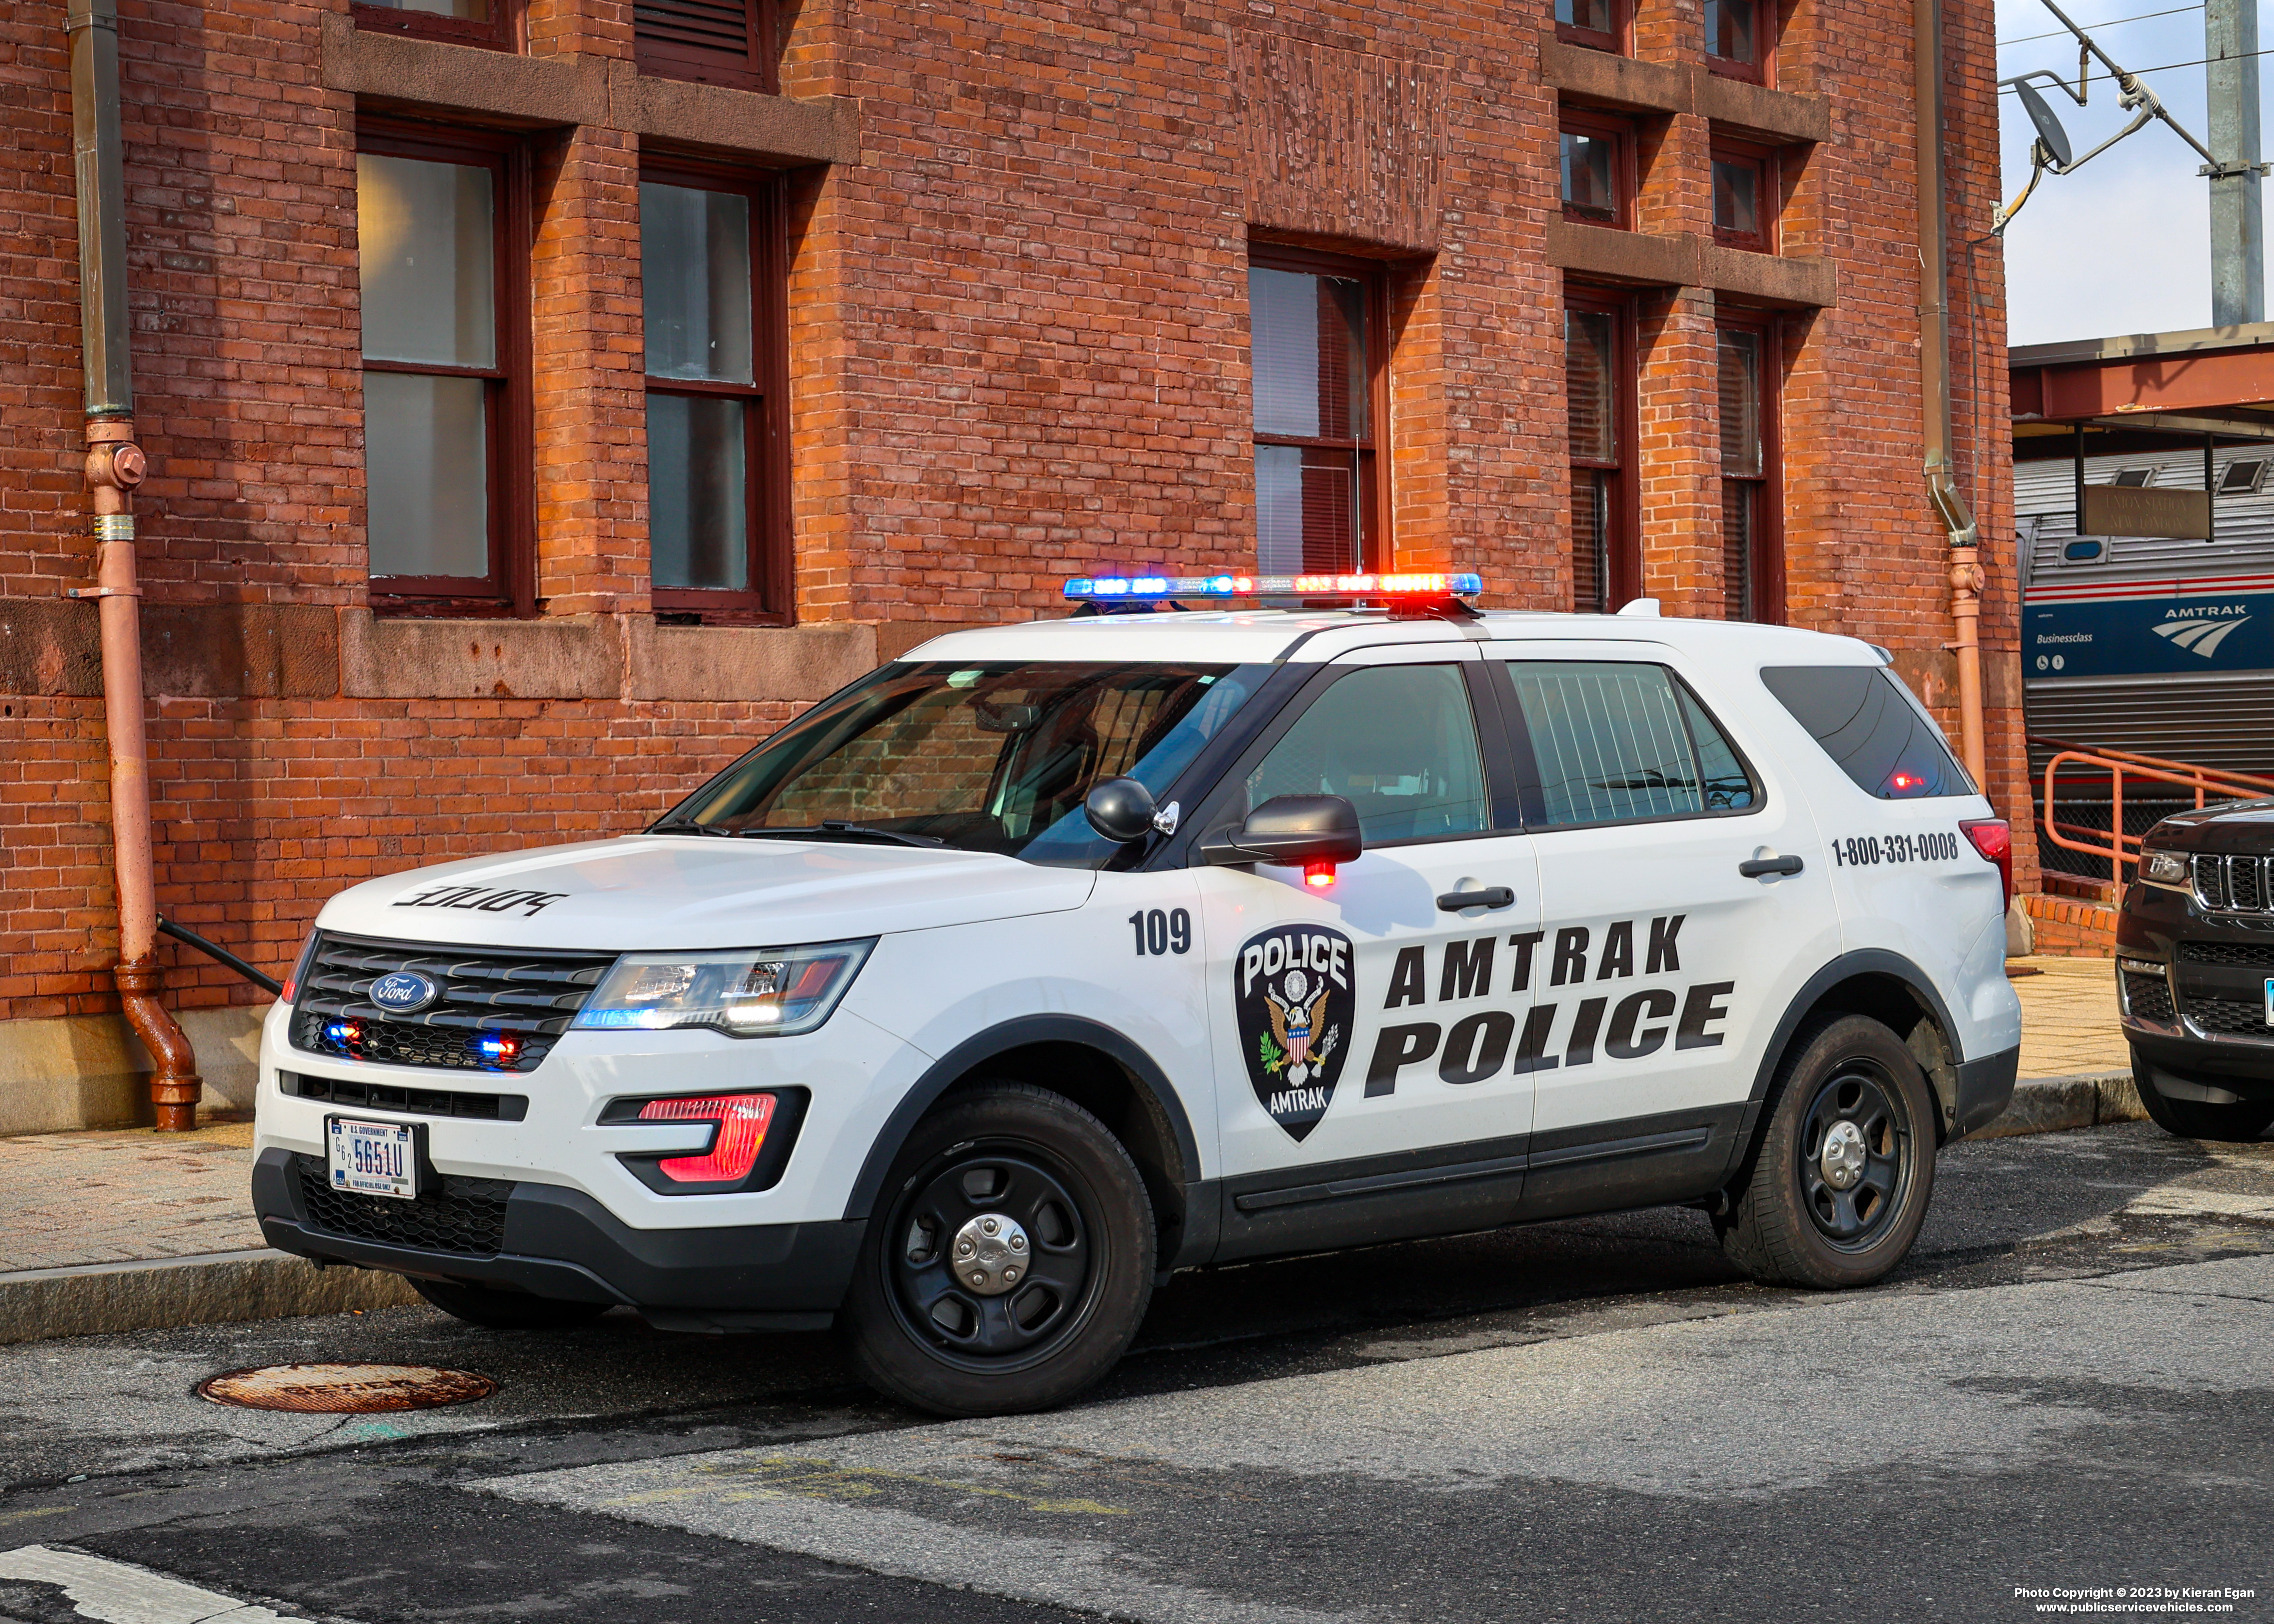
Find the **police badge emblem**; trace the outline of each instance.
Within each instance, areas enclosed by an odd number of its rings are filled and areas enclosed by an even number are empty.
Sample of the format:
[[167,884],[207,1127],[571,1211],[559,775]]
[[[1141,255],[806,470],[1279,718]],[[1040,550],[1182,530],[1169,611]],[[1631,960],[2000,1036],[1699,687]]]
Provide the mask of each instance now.
[[1355,1005],[1352,944],[1338,930],[1296,924],[1261,932],[1243,944],[1233,962],[1235,1008],[1243,1054],[1257,1098],[1267,1114],[1299,1143],[1317,1125],[1329,1107],[1349,1048]]

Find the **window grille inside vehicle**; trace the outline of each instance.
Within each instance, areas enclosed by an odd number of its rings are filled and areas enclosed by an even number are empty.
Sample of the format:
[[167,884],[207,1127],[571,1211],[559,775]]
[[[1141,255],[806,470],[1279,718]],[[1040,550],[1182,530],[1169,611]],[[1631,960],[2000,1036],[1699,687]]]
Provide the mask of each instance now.
[[[537,1068],[615,959],[614,954],[527,952],[379,942],[327,934],[320,936],[300,987],[290,1029],[292,1047],[310,1052],[381,1064],[525,1073]],[[404,972],[424,976],[438,989],[433,1001],[412,1012],[388,1011],[371,1001],[373,982]]]

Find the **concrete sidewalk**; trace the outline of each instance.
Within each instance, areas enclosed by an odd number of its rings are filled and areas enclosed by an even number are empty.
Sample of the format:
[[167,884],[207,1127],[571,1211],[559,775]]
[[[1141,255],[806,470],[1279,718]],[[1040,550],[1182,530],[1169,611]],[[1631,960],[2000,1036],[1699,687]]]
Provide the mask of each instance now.
[[[0,1137],[0,1344],[49,1337],[387,1306],[414,1299],[397,1276],[313,1265],[265,1248],[250,1206],[251,1123],[213,1125],[183,1136],[138,1130]],[[2105,959],[2039,958],[2014,963],[2026,1023],[2015,1106],[1984,1134],[2039,1132],[2141,1116],[2116,1013],[2112,964]]]

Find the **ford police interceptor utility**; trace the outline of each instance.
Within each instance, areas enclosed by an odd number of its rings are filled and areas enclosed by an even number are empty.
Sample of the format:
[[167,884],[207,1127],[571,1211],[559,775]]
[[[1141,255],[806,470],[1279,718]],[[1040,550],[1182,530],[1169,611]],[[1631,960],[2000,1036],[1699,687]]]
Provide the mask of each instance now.
[[2004,973],[2007,833],[1878,649],[1780,628],[1669,619],[1470,612],[1475,577],[1085,580],[1068,588],[1084,604],[1344,592],[1373,606],[1103,613],[943,635],[804,713],[636,836],[467,861],[358,885],[330,901],[263,1034],[254,1195],[267,1240],[289,1252],[404,1273],[433,1304],[483,1326],[561,1325],[627,1303],[659,1327],[711,1330],[844,1327],[858,1367],[880,1390],[944,1414],[1005,1412],[1064,1401],[1116,1362],[1169,1270],[1668,1202],[1703,1207],[1731,1257],[1760,1279],[1824,1289],[1873,1282],[1905,1256],[1927,1210],[1937,1147],[1999,1112],[2015,1074],[2020,1011]]

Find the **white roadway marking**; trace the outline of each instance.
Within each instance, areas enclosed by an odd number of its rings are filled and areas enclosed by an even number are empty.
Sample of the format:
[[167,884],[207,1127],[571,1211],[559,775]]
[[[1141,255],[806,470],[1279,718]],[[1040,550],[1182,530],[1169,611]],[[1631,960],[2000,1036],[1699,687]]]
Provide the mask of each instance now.
[[108,1624],[307,1624],[306,1620],[198,1588],[144,1568],[77,1552],[31,1545],[0,1553],[0,1577],[60,1586],[80,1616]]
[[2126,1211],[2134,1214],[2182,1216],[2216,1216],[2274,1218],[2274,1197],[2199,1189],[2182,1184],[2167,1184],[2152,1189],[2127,1204]]

